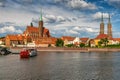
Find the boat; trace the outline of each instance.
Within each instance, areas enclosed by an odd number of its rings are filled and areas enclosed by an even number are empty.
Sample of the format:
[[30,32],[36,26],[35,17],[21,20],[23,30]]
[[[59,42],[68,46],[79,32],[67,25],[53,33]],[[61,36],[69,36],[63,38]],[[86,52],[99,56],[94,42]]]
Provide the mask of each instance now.
[[2,47],[4,48],[0,48],[0,55],[7,55],[11,53],[12,52],[7,49],[8,48]]
[[28,50],[24,48],[20,53],[20,58],[29,58],[29,54]]
[[32,57],[37,56],[37,50],[35,49],[29,49],[29,56]]
[[23,58],[27,58],[37,56],[37,50],[35,49],[23,49],[20,53],[20,57]]

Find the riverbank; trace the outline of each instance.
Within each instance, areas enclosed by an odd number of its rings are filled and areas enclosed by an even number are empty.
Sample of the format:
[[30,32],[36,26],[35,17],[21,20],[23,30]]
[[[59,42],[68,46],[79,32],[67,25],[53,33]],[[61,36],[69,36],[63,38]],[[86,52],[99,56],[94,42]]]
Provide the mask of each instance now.
[[[53,47],[41,47],[37,48],[37,51],[56,51],[63,52],[67,51],[72,52],[106,52],[104,51],[113,52],[120,51],[120,48],[69,48],[63,47],[65,48]],[[24,48],[13,47],[15,48],[10,48],[10,52],[11,51],[14,53],[20,53],[20,51]]]

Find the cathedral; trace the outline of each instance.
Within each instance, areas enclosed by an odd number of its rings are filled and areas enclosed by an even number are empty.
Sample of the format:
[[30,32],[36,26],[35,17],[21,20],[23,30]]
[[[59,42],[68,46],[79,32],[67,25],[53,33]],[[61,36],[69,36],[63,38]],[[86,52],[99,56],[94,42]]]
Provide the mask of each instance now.
[[99,44],[97,43],[102,39],[103,39],[107,38],[109,41],[108,45],[109,44],[113,44],[114,40],[113,36],[112,35],[112,25],[110,19],[110,13],[109,15],[107,27],[107,33],[105,33],[105,29],[103,28],[105,28],[104,24],[105,26],[103,18],[103,13],[101,16],[100,30],[99,35],[97,35],[97,37],[93,39],[94,41],[94,46]]
[[48,29],[46,29],[43,25],[42,12],[38,23],[38,27],[33,26],[33,23],[31,23],[29,27],[28,25],[26,29],[23,33],[26,37],[31,37],[32,42],[33,41],[43,38],[46,38],[44,37],[49,38],[50,37],[50,33]]
[[105,34],[104,29],[104,24],[103,15],[102,13],[101,19],[100,28],[100,32],[98,36],[95,38],[106,38],[110,39],[113,38],[112,35],[112,25],[110,19],[110,13],[109,15],[107,27],[107,34]]
[[24,34],[14,35],[7,35],[6,37],[6,41],[5,39],[6,46],[9,46],[7,47],[12,46],[13,46],[14,43],[14,46],[21,45],[26,45],[30,43],[34,43],[36,46],[41,47],[39,46],[47,47],[49,45],[53,45],[54,46],[57,39],[51,36],[49,31],[50,30],[44,27],[44,23],[42,18],[42,14],[41,12],[40,18],[38,22],[38,27],[35,27],[32,22],[29,26],[27,26],[24,32],[22,33]]

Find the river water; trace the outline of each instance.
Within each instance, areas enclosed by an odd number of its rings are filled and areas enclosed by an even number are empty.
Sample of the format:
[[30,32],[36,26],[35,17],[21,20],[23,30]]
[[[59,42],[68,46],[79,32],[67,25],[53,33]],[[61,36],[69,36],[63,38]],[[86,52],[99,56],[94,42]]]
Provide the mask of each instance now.
[[12,54],[4,56],[0,56],[0,80],[120,80],[120,52],[93,52],[89,53],[71,52],[40,52],[39,51],[38,56],[27,59],[20,59],[19,55],[17,54]]

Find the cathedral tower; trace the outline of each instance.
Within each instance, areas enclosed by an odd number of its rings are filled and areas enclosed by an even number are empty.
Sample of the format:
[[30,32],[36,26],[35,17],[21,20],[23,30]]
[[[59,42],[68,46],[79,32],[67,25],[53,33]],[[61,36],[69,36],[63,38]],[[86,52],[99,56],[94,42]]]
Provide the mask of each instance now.
[[44,30],[43,24],[42,13],[42,9],[41,12],[39,21],[38,25],[40,26],[38,26],[39,32],[39,37],[43,37],[43,28]]
[[110,15],[109,13],[108,23],[107,27],[108,29],[107,33],[110,39],[111,37],[112,39],[112,25],[110,21]]
[[103,17],[103,13],[102,13],[100,26],[100,34],[104,34],[104,24]]

